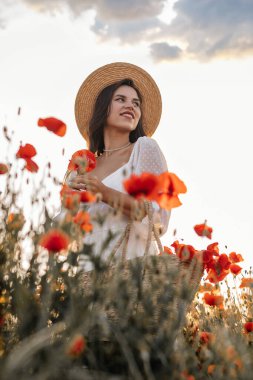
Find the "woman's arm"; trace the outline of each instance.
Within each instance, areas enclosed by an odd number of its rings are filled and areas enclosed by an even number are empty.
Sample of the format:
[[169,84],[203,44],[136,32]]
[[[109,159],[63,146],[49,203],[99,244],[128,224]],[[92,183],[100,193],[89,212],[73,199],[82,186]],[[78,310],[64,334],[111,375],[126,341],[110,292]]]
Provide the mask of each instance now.
[[72,180],[67,183],[72,188],[84,191],[86,190],[94,194],[101,194],[102,201],[114,208],[116,210],[121,211],[125,215],[130,218],[136,220],[142,220],[146,215],[144,204],[143,200],[136,200],[131,196],[106,186],[95,176],[89,173],[84,174],[86,175],[79,175],[75,176]]
[[102,194],[102,200],[106,203],[111,206],[115,209],[120,209],[122,213],[131,219],[138,220],[142,220],[146,215],[146,213],[143,201],[134,199],[133,197],[129,195],[108,187],[104,186],[104,190]]

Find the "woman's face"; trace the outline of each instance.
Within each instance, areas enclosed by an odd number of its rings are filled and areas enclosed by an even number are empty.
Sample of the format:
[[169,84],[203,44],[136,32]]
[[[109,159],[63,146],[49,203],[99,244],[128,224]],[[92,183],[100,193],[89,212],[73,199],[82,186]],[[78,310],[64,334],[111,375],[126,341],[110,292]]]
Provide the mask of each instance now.
[[141,116],[140,100],[136,91],[131,87],[126,85],[122,85],[115,91],[112,97],[109,114],[107,118],[106,128],[115,128],[124,130],[130,132],[136,128]]

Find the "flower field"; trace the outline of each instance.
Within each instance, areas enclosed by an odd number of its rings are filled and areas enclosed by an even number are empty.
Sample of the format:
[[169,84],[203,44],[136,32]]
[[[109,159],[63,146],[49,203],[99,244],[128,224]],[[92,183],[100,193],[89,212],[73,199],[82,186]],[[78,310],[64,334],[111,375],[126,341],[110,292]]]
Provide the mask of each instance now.
[[[83,244],[84,236],[92,232],[93,221],[83,205],[87,202],[100,202],[100,195],[87,191],[76,191],[62,183],[60,195],[65,217],[58,222],[47,207],[47,198],[51,195],[44,192],[46,181],[58,185],[57,180],[50,175],[50,167],[45,173],[44,186],[35,187],[29,203],[32,210],[41,210],[36,221],[27,219],[22,199],[30,180],[40,169],[36,162],[36,148],[28,143],[17,147],[15,160],[23,160],[23,168],[15,170],[12,162],[0,162],[0,357],[0,378],[4,380],[23,379],[57,380],[62,378],[71,380],[92,379],[137,379],[204,380],[251,379],[253,370],[253,277],[252,268],[242,270],[243,254],[236,252],[222,252],[218,242],[212,242],[212,228],[205,222],[192,226],[204,245],[201,250],[178,240],[168,242],[159,255],[125,262],[106,262],[94,255],[92,245]],[[138,200],[156,201],[160,206],[168,210],[181,205],[179,196],[187,191],[185,184],[173,173],[167,172],[158,176],[148,173],[127,178],[124,183],[126,191]],[[85,150],[74,153],[66,172],[77,170],[84,173],[94,168],[95,158],[91,152]],[[58,119],[48,118],[38,120],[38,125],[61,137],[66,133],[66,125]],[[81,272],[78,265],[80,256],[88,256],[93,263],[95,270],[89,274]],[[22,188],[15,184],[23,178]],[[9,140],[8,132],[5,128],[4,135]],[[109,244],[111,236],[103,244]]]

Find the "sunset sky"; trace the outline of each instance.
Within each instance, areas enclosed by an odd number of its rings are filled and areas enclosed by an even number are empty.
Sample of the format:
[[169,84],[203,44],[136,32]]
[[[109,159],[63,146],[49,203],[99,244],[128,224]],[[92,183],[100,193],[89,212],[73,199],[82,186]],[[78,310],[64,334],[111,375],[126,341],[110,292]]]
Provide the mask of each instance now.
[[[51,160],[53,172],[61,179],[65,172],[68,160],[73,152],[86,146],[75,124],[74,111],[75,96],[82,82],[89,73],[100,66],[116,61],[125,61],[141,66],[153,76],[161,91],[163,102],[163,111],[160,124],[153,137],[159,144],[167,160],[169,170],[177,174],[187,184],[188,192],[181,196],[182,206],[173,210],[168,232],[163,238],[164,245],[170,245],[174,239],[173,232],[176,228],[176,237],[201,249],[211,242],[219,241],[221,251],[242,253],[248,263],[253,264],[253,178],[252,173],[253,83],[253,0],[143,0],[139,1],[103,0],[3,0],[0,4],[0,118],[1,128],[5,125],[15,132],[11,156],[18,147],[20,141],[33,144],[37,150],[36,162],[42,167]],[[68,129],[66,137],[60,138],[37,126],[38,117],[54,116],[66,122]],[[214,229],[212,241],[196,237],[193,226],[205,221]],[[4,161],[6,153],[6,142],[0,134],[0,160]],[[55,205],[59,205],[58,188],[54,188]],[[17,115],[17,108],[21,106],[21,115]],[[65,156],[61,153],[64,146]]]

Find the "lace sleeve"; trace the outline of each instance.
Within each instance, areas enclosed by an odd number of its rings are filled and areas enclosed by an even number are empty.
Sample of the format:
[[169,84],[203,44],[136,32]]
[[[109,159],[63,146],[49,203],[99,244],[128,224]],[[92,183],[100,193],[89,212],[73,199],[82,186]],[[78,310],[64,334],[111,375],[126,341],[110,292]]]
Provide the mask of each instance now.
[[[139,145],[139,149],[135,164],[135,173],[140,174],[144,172],[148,172],[156,174],[160,174],[163,172],[168,171],[167,164],[164,156],[158,144],[154,139],[146,137],[141,137],[141,142]],[[160,232],[160,235],[163,235],[167,230],[170,217],[171,211],[165,210],[159,207],[159,205],[155,202],[151,202],[154,210],[154,222]],[[145,224],[147,222],[145,217],[143,221]]]

